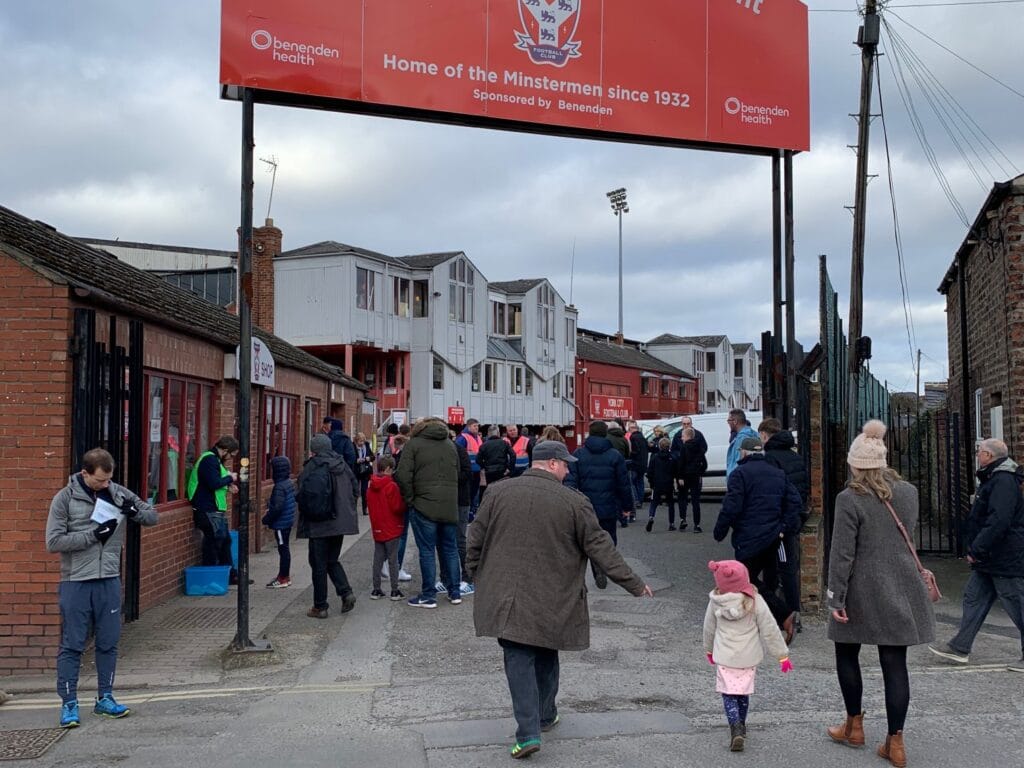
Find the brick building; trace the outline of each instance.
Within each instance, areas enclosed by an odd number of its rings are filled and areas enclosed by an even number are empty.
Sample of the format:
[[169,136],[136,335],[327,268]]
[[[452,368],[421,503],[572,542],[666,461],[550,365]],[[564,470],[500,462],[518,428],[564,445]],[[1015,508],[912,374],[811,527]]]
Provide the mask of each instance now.
[[[183,567],[198,562],[199,551],[190,508],[182,490],[196,457],[222,434],[235,434],[238,321],[227,311],[37,222],[0,207],[0,326],[5,340],[0,356],[0,608],[0,674],[53,667],[60,632],[56,591],[60,558],[45,551],[44,531],[50,499],[79,467],[80,454],[97,444],[109,448],[119,462],[115,478],[157,505],[161,524],[143,531],[136,525],[129,530],[122,571],[128,620],[179,591]],[[300,467],[305,445],[325,414],[342,415],[352,424],[362,413],[366,387],[266,331],[254,329],[254,351],[266,365],[252,392],[252,516],[257,522],[270,489],[267,457],[284,454]],[[273,247],[275,232],[256,231],[264,253]],[[255,300],[253,318],[266,318],[267,296]],[[251,548],[261,548],[264,533],[256,523]]]
[[[946,297],[949,367],[947,401],[951,414],[968,416],[959,423],[972,440],[995,436],[1005,441],[1014,457],[1024,455],[1024,178],[1023,174],[1011,180],[994,185],[937,290]],[[973,445],[960,452],[965,457],[973,457]]]
[[665,418],[698,412],[698,392],[696,379],[683,371],[643,351],[638,342],[627,340],[617,341],[615,337],[580,329],[577,337],[576,354],[575,400],[577,404],[575,439],[585,438],[589,422],[595,419],[616,418],[623,420]]

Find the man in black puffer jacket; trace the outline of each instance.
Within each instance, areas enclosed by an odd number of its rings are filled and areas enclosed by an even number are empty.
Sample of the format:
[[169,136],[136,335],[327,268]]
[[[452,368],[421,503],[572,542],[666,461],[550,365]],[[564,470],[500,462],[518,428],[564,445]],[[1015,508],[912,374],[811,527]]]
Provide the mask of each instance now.
[[487,438],[481,446],[477,455],[477,463],[485,480],[480,493],[481,500],[488,485],[511,476],[515,469],[516,456],[509,443],[502,439],[498,425],[491,425],[487,432]]
[[[593,507],[600,526],[609,534],[613,543],[617,544],[617,525],[619,520],[627,520],[633,509],[632,493],[625,460],[621,453],[614,449],[608,438],[608,426],[603,420],[590,423],[589,434],[582,447],[573,452],[578,461],[570,465],[570,472],[566,478],[566,484],[587,496]],[[607,585],[607,576],[592,563],[596,585],[603,590]]]
[[715,541],[722,541],[731,528],[735,558],[747,567],[752,582],[758,589],[779,625],[785,630],[788,643],[792,638],[796,616],[765,584],[777,583],[778,549],[783,535],[797,533],[800,525],[799,513],[803,506],[799,494],[782,471],[765,461],[762,444],[758,438],[743,438],[739,448],[740,456],[736,469],[729,476],[727,490],[714,530]]
[[1020,661],[1009,666],[1012,671],[1024,672],[1024,499],[1021,494],[1021,486],[1024,481],[1024,470],[1009,458],[1006,443],[996,439],[982,440],[977,450],[979,487],[967,521],[966,542],[971,574],[963,595],[962,617],[957,635],[947,644],[929,647],[932,652],[945,659],[966,664],[975,638],[997,596],[1021,635],[1022,651]]
[[[801,528],[808,518],[806,507],[809,490],[809,478],[804,460],[795,450],[795,441],[791,432],[782,429],[780,421],[772,417],[759,423],[758,431],[763,443],[766,461],[782,470],[797,490],[803,503],[800,512]],[[778,571],[784,597],[791,611],[800,612],[800,558],[799,531],[783,536],[785,559],[779,562]],[[770,589],[775,585],[768,584]]]

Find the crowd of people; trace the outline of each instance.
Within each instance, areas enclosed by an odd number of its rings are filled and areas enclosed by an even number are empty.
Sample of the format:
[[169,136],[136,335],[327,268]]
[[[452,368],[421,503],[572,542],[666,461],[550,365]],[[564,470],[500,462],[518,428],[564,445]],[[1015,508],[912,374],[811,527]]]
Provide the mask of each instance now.
[[[588,648],[590,623],[584,581],[588,562],[599,590],[611,580],[638,598],[655,596],[617,551],[618,531],[633,520],[651,487],[646,532],[652,530],[659,506],[667,505],[669,530],[686,530],[691,507],[694,533],[701,533],[700,493],[708,442],[686,417],[673,439],[656,429],[648,440],[635,423],[593,421],[580,447],[570,453],[558,428],[548,427],[535,437],[516,425],[482,427],[470,418],[458,434],[437,417],[388,428],[377,451],[361,433],[351,440],[339,420],[327,418],[294,482],[287,457],[271,460],[274,485],[263,521],[274,533],[279,553],[279,571],[267,588],[290,586],[290,530],[307,539],[313,589],[312,619],[329,617],[329,585],[341,600],[341,614],[353,610],[357,594],[339,559],[344,536],[359,533],[360,513],[368,516],[374,542],[369,599],[404,600],[410,607],[436,609],[439,595],[455,606],[475,593],[473,616],[477,636],[495,637],[500,645],[517,727],[511,757],[524,758],[540,749],[542,734],[558,726],[559,651]],[[850,479],[835,503],[827,597],[836,671],[847,718],[826,731],[832,741],[853,747],[865,744],[859,654],[863,644],[878,646],[888,730],[877,754],[898,768],[907,764],[903,733],[910,700],[907,648],[935,641],[934,594],[910,537],[918,518],[918,491],[888,466],[884,424],[869,421],[847,451]],[[757,668],[767,653],[785,674],[793,669],[788,650],[799,627],[800,597],[799,531],[806,520],[809,479],[790,432],[770,418],[753,428],[741,410],[730,411],[727,489],[712,533],[717,542],[731,534],[733,558],[709,562],[714,581],[704,618],[703,646],[721,694],[733,752],[745,749],[747,716]],[[96,448],[85,455],[82,469],[53,500],[47,525],[47,548],[62,555],[60,602],[63,625],[58,670],[62,728],[78,726],[77,679],[89,625],[94,626],[99,687],[94,712],[120,718],[130,711],[113,698],[120,601],[119,560],[124,525],[157,523],[152,505],[111,480],[114,466],[110,453]],[[965,664],[980,625],[997,597],[1024,634],[1024,471],[1009,458],[1005,443],[989,439],[978,448],[980,486],[968,521],[971,572],[959,631],[948,643],[929,646],[938,658]],[[239,443],[227,435],[200,457],[187,482],[205,565],[230,564],[226,513],[238,477],[229,467]],[[417,547],[421,582],[417,593],[406,597],[399,584],[413,580],[402,564],[410,528]]]

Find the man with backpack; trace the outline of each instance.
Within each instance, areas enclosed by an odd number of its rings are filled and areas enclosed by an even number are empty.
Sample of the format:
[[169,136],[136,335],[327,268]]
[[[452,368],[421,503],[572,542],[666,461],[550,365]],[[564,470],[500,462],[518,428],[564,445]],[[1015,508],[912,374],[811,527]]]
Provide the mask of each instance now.
[[309,538],[308,556],[314,591],[314,606],[307,611],[308,617],[324,619],[328,618],[327,582],[329,578],[342,602],[341,613],[351,611],[357,601],[339,559],[344,535],[353,535],[359,533],[357,504],[359,497],[359,484],[347,462],[332,450],[330,438],[325,434],[317,434],[310,442],[311,457],[306,461],[298,479],[297,503],[299,511],[298,538]]

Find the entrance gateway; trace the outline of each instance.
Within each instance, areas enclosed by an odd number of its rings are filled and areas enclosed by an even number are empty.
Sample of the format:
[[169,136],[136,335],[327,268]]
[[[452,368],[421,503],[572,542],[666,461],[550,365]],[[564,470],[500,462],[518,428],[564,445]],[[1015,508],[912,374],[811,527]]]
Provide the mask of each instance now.
[[[771,157],[773,208],[773,370],[790,370],[783,355],[782,307],[786,312],[786,353],[794,349],[792,154],[810,149],[808,7],[798,0],[647,0],[627,3],[604,0],[453,0],[433,3],[399,0],[222,0],[220,85],[222,98],[242,101],[242,198],[239,272],[240,368],[251,366],[253,108],[262,103],[563,136],[762,155]],[[244,376],[239,387],[240,484],[239,627],[234,646],[243,649],[254,645],[248,637],[248,542],[249,386]],[[773,405],[776,416],[788,427],[787,386]],[[782,296],[783,248],[785,252],[786,300]]]

